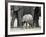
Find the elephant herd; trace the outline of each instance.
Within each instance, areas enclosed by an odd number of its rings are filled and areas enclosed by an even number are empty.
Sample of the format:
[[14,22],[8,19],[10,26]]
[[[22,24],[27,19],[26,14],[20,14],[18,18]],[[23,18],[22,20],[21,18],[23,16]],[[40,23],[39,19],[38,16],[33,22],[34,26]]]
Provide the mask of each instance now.
[[[29,27],[35,27],[33,26],[38,27],[39,27],[39,22],[38,24],[39,16],[41,16],[41,7],[37,7],[27,6],[11,6],[11,18],[12,16],[11,24],[11,28],[15,27],[14,26],[14,22],[16,17],[18,22],[17,23],[17,27],[23,27],[24,23],[26,23],[26,28],[29,23]],[[27,25],[27,23],[28,23],[28,24]]]

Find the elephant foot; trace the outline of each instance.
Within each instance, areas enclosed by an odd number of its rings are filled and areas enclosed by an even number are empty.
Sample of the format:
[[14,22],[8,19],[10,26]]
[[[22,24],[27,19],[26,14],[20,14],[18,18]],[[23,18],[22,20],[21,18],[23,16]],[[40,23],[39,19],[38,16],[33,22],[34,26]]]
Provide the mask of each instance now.
[[11,26],[11,28],[14,28],[14,26]]
[[36,25],[36,27],[41,27],[38,25]]

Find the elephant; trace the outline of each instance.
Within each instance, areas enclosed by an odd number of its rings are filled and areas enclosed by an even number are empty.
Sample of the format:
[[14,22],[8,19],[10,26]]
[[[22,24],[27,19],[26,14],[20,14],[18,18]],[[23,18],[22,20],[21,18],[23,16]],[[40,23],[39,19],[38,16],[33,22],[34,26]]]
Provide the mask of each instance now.
[[32,15],[28,14],[27,14],[23,16],[22,20],[23,26],[25,22],[26,24],[26,29],[28,26],[27,25],[29,24],[29,28],[32,27],[33,27],[33,19]]
[[[11,27],[13,27],[14,24],[15,18],[17,18],[17,21],[18,21],[17,27],[23,27],[22,18],[23,18],[23,16],[28,15],[29,14],[32,15],[33,21],[32,23],[33,23],[33,26],[35,25],[34,23],[36,23],[36,27],[39,27],[38,20],[40,15],[41,16],[41,8],[40,7],[32,7],[32,6],[13,6],[11,7],[11,17],[12,17],[12,20],[11,20]],[[30,22],[29,20],[27,22],[29,23]],[[30,23],[30,24],[32,24]],[[25,22],[26,22],[26,21]],[[28,22],[29,21],[29,22]]]

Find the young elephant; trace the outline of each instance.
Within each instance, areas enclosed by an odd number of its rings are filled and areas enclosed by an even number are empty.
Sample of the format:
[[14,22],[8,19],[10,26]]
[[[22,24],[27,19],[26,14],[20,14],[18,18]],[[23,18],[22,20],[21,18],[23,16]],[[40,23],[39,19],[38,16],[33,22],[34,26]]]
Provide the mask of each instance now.
[[26,29],[28,26],[27,25],[29,24],[29,27],[33,27],[33,16],[31,14],[27,14],[23,16],[22,20],[23,26],[25,22],[26,24]]

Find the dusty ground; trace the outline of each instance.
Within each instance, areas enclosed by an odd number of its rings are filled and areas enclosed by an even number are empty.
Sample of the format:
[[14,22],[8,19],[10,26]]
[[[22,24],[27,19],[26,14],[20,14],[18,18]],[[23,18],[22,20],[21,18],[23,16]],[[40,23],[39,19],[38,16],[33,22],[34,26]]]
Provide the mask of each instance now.
[[[17,24],[15,22],[14,24],[14,28],[10,28],[10,32],[14,32],[9,34],[20,34],[31,33],[40,33],[41,31],[41,24],[40,23],[41,19],[39,19],[39,25],[40,27],[29,28],[28,26],[26,29],[25,25],[23,28],[17,28]],[[16,24],[16,25],[15,26],[15,24]]]

